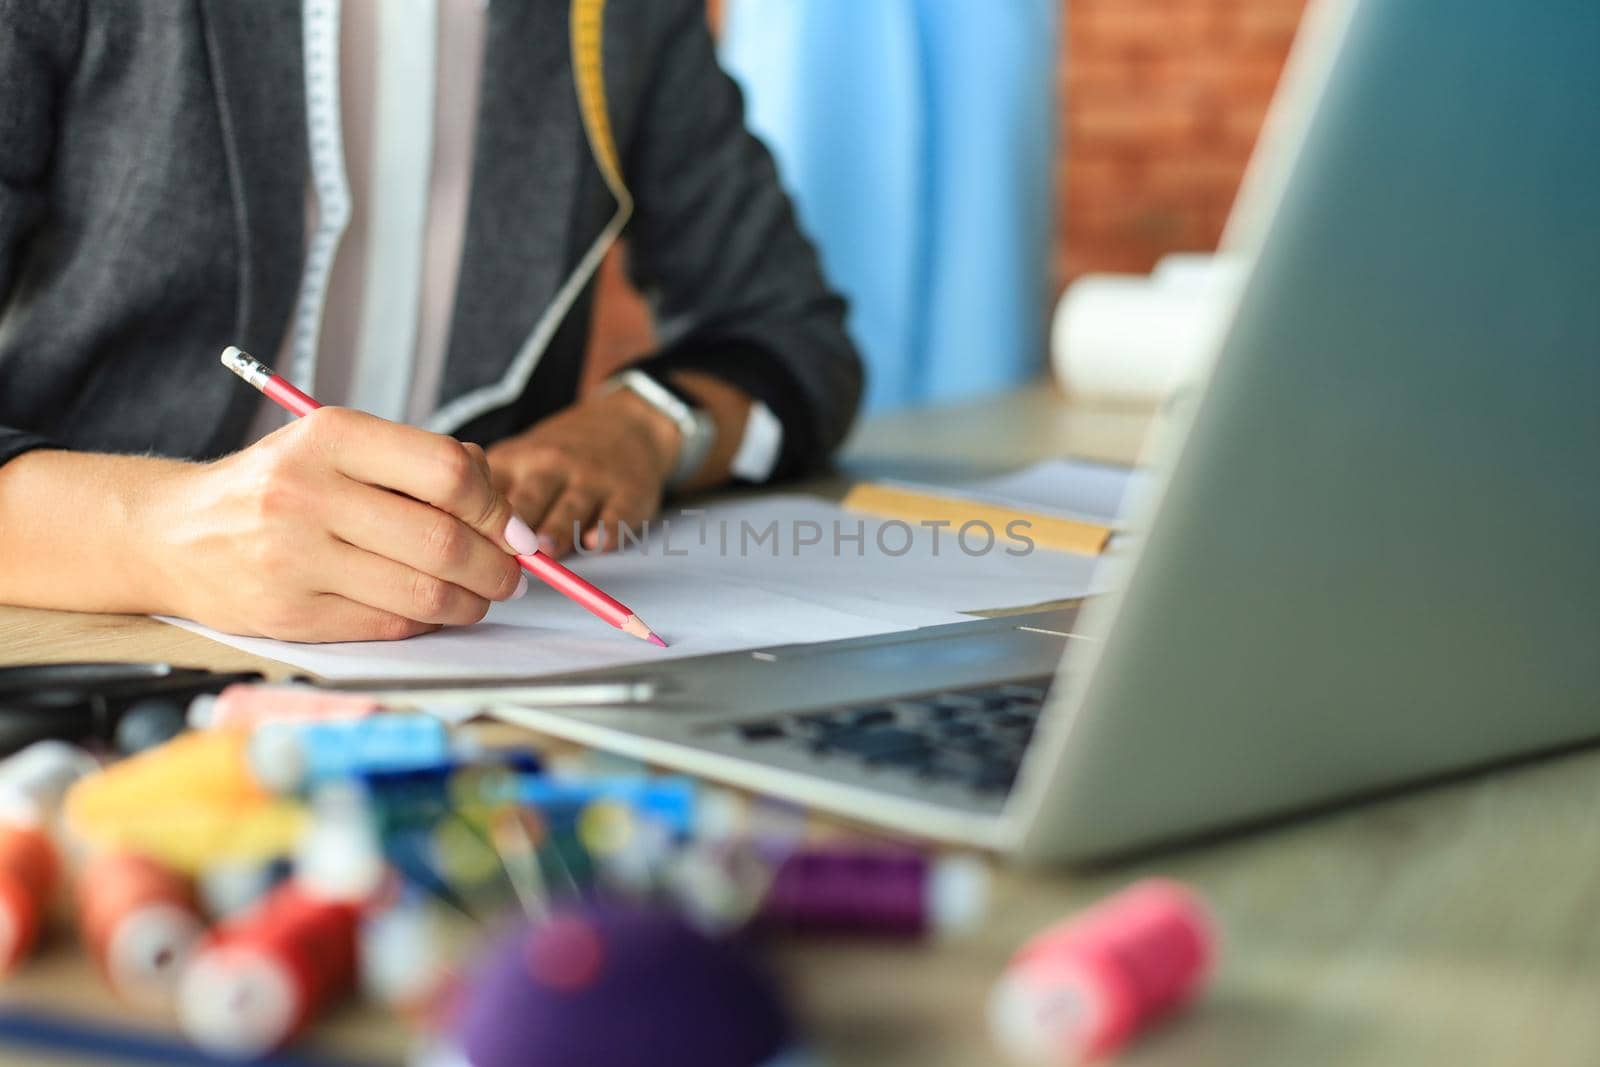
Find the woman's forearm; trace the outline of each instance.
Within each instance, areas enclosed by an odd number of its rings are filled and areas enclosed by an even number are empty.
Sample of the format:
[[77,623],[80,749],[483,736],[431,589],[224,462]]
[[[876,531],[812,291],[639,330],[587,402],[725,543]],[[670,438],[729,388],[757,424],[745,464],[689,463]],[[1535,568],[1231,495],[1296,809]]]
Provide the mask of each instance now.
[[171,606],[152,564],[158,534],[148,529],[148,503],[157,485],[188,465],[169,459],[42,450],[26,453],[0,466],[0,603],[91,612],[160,612]]

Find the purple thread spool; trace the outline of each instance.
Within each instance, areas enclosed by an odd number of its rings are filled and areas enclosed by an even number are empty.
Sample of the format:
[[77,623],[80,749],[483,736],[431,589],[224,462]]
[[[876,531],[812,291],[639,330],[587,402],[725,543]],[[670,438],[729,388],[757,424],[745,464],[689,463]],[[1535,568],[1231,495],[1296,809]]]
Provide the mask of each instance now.
[[781,858],[754,922],[761,929],[802,933],[839,933],[912,938],[931,933],[950,933],[969,928],[981,920],[987,898],[987,871],[976,858],[957,856],[930,857],[916,851],[855,846],[800,847]]
[[730,943],[710,940],[673,913],[600,903],[562,912],[543,922],[521,927],[496,942],[466,985],[457,1032],[465,1061],[473,1067],[650,1067],[679,1064],[696,1067],[757,1067],[774,1062],[791,1044],[791,1027],[773,984]]

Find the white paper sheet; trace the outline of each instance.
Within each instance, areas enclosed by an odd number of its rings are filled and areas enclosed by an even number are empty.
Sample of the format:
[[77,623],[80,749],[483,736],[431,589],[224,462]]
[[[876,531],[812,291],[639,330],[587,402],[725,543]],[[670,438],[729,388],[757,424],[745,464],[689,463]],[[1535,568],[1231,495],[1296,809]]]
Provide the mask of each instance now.
[[[297,666],[328,678],[386,678],[532,676],[802,641],[861,636],[906,628],[900,623],[870,618],[732,583],[685,583],[664,572],[659,577],[640,571],[625,581],[605,581],[598,567],[588,567],[585,574],[625,601],[670,644],[664,651],[613,629],[537,582],[522,601],[494,605],[484,622],[398,642],[302,644],[224,635],[182,620],[168,620],[234,647]],[[958,616],[944,613],[937,621],[950,621]]]
[[565,562],[639,613],[671,646],[664,651],[617,632],[536,581],[518,602],[495,605],[482,623],[403,641],[310,645],[224,635],[184,620],[166,620],[232,646],[334,679],[517,676],[526,677],[790,643],[842,639],[959,621],[965,611],[1036,604],[1095,592],[1095,560],[1074,554],[1032,550],[998,530],[992,546],[974,532],[963,545],[953,531],[889,522],[848,512],[818,498],[772,496],[718,505],[700,514],[667,513],[644,543],[619,553],[573,557]]
[[[1094,582],[1097,560],[1082,555],[1034,549],[996,529],[993,545],[977,530],[961,541],[956,530],[887,520],[848,511],[814,497],[774,496],[710,508],[702,515],[667,515],[672,527],[645,550],[662,560],[669,549],[671,566],[854,612],[925,626],[930,614],[1021,606],[1082,596],[1101,589]],[[777,538],[766,539],[761,536],[775,525]],[[820,537],[818,545],[802,543]]]

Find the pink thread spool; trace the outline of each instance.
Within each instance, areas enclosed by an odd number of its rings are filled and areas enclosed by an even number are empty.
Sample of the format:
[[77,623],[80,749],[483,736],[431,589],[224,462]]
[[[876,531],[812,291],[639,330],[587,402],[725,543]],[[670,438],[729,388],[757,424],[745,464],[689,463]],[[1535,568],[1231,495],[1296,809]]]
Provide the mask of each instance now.
[[268,723],[285,722],[294,723],[361,718],[381,710],[381,704],[374,698],[363,694],[323,691],[304,686],[235,683],[215,696],[203,695],[193,700],[188,711],[189,726],[195,729],[248,729]]
[[1022,946],[995,987],[989,1003],[990,1030],[996,1042],[1018,1062],[1076,1064],[1112,1055],[1140,1032],[1183,1007],[1199,991],[1211,968],[1215,942],[1212,924],[1200,900],[1187,887],[1169,880],[1151,879],[1137,883],[1064,922],[1045,929]]

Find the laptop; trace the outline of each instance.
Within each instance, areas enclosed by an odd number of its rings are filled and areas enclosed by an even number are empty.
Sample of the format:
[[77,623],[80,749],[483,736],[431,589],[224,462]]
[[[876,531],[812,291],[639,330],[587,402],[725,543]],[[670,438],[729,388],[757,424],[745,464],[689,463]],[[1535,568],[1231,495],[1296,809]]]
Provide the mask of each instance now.
[[664,678],[688,698],[657,710],[511,711],[518,720],[561,736],[913,835],[1045,861],[1095,860],[1282,816],[1600,737],[1600,109],[1600,9],[1590,0],[1470,5],[1362,0],[1316,20],[1316,78],[1298,78],[1297,129],[1272,135],[1280,158],[1258,168],[1251,199],[1267,207],[1249,276],[1205,381],[1162,429],[1153,488],[1134,513],[1132,545],[1110,557],[1116,591],[1078,608],[963,623],[871,638],[710,656],[605,676]]

